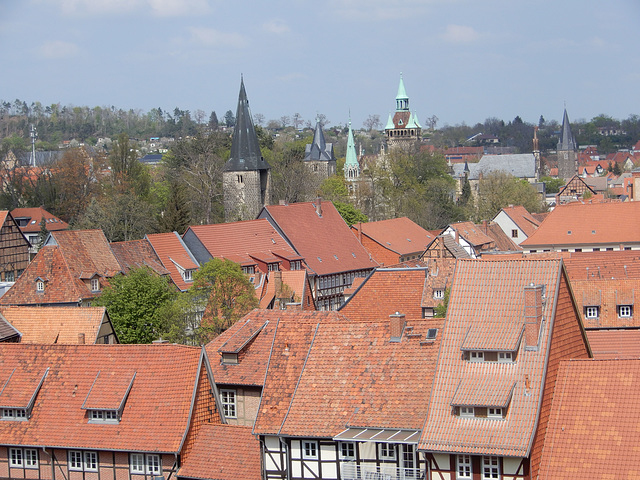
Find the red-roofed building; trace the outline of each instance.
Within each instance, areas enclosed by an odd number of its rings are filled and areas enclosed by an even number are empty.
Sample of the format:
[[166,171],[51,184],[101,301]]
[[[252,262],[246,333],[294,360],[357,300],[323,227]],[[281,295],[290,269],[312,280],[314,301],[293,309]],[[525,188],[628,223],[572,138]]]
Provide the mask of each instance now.
[[332,203],[318,199],[314,202],[308,202],[265,206],[259,215],[259,219],[267,219],[297,253],[303,258],[313,286],[316,306],[319,310],[332,310],[338,308],[343,302],[343,290],[351,285],[356,277],[366,277],[377,264],[353,234]]
[[30,245],[27,239],[21,231],[9,211],[0,211],[0,282],[15,282],[27,267],[29,263],[29,251]]
[[381,221],[355,224],[350,227],[359,241],[371,255],[374,260],[382,266],[389,266],[419,258],[426,248],[435,239],[432,235],[407,217],[400,217]]
[[310,283],[307,271],[303,270],[280,270],[269,272],[267,276],[257,290],[257,292],[260,302],[260,308],[267,309],[274,309],[283,310],[287,309],[310,310],[315,310],[315,302],[313,298],[313,290]]
[[1,305],[28,305],[51,306],[57,305],[78,306],[88,306],[93,298],[97,297],[110,278],[124,271],[101,230],[63,230],[51,232],[45,244],[17,281],[0,300]]
[[146,267],[159,276],[169,276],[169,271],[164,266],[149,242],[145,239],[133,240],[110,243],[110,246],[121,267],[124,274],[128,274],[130,270]]
[[502,478],[523,479],[536,478],[549,415],[559,360],[589,357],[588,343],[573,301],[561,260],[498,260],[494,261],[458,260],[456,267],[438,361],[432,386],[428,415],[421,434],[419,450],[426,454],[430,479],[453,478]]
[[640,432],[640,404],[637,400],[637,386],[640,381],[640,359],[630,360],[589,360],[560,362],[546,436],[537,479],[542,480],[581,478],[593,480],[618,479],[632,479],[640,477],[640,468],[638,464],[638,436]]
[[0,318],[9,323],[18,333],[20,337],[15,340],[24,343],[47,344],[108,344],[119,343],[115,331],[107,313],[105,307],[87,307],[83,308],[69,307],[37,307],[12,306],[8,307],[0,307]]
[[526,253],[532,253],[544,251],[566,251],[570,252],[587,251],[640,250],[640,202],[623,202],[590,203],[574,202],[564,205],[559,205],[550,213],[534,234],[520,244]]
[[514,243],[519,244],[535,232],[541,223],[531,215],[525,207],[521,206],[510,206],[501,209],[499,213],[494,217],[492,221],[498,224],[503,231]]
[[44,224],[47,231],[67,230],[69,226],[68,224],[54,215],[48,212],[42,207],[34,207],[30,208],[18,208],[10,211],[20,229],[31,244],[31,248],[30,252],[33,256],[37,251],[38,237],[41,230],[41,223],[44,219]]
[[176,231],[169,233],[149,234],[145,236],[145,240],[150,244],[153,250],[169,273],[172,281],[180,291],[185,291],[192,285],[194,272],[199,268],[198,262]]
[[449,235],[473,258],[479,257],[482,253],[492,251],[496,249],[495,241],[471,221],[454,223],[448,226],[442,233],[444,235]]
[[5,379],[0,398],[2,418],[0,425],[0,459],[0,475],[5,478],[43,478],[58,480],[101,478],[171,478],[192,450],[195,440],[203,425],[222,422],[217,409],[217,394],[205,367],[206,356],[202,348],[173,345],[52,345],[0,344],[0,377]]

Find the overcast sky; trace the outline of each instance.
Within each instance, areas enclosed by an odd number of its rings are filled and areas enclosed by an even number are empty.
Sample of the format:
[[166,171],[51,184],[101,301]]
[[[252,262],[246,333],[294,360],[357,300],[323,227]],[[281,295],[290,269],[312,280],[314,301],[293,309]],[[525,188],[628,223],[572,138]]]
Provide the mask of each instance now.
[[519,115],[526,121],[536,123],[540,116],[560,121],[565,103],[571,120],[589,119],[603,112],[621,120],[640,112],[640,0],[540,0],[535,2],[516,0],[135,0],[0,0],[0,100],[83,106],[103,106],[148,111],[153,108],[212,111],[221,118],[228,109],[235,113],[241,74],[244,80],[252,112],[271,120],[299,113],[304,120],[314,120],[317,113],[325,114],[331,125],[346,124],[350,114],[356,128],[371,114],[378,114],[383,124],[394,107],[401,71],[411,107],[422,123],[433,114],[439,118],[438,126],[481,122],[492,116],[508,121]]

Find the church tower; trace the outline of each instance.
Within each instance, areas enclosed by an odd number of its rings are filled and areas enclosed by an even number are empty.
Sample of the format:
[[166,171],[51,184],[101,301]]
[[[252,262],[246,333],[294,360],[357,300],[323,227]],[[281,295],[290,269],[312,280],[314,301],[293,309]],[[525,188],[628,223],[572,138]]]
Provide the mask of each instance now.
[[392,118],[390,113],[385,129],[385,132],[389,148],[400,146],[409,146],[421,139],[421,126],[415,113],[412,114],[409,107],[409,98],[406,92],[401,73],[396,102],[396,111]]
[[320,120],[316,118],[316,124],[312,144],[307,144],[305,148],[305,156],[303,160],[305,164],[314,177],[318,186],[326,179],[334,175],[337,169],[336,162],[336,158],[334,154],[332,143],[326,143]]
[[360,175],[360,167],[357,156],[354,138],[351,126],[351,120],[349,120],[348,136],[344,169],[344,174],[348,187],[350,196],[354,194],[357,187],[357,183]]
[[560,138],[557,145],[558,177],[567,180],[571,178],[578,173],[578,165],[577,161],[578,157],[578,151],[576,141],[572,134],[569,119],[565,107]]
[[223,197],[225,217],[226,222],[255,219],[263,207],[269,203],[270,175],[270,166],[262,157],[245,90],[242,77],[236,115],[236,123],[234,129],[230,157],[225,165],[223,173]]

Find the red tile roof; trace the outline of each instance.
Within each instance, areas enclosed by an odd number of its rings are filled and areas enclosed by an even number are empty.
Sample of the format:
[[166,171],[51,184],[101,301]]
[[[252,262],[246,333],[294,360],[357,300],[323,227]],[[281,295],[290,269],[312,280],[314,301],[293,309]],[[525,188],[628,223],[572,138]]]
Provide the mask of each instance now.
[[78,344],[80,333],[88,344],[96,342],[102,323],[108,320],[105,307],[34,307],[14,306],[12,307],[0,307],[0,315],[6,319],[10,324],[20,332],[22,343],[53,344]]
[[77,278],[89,278],[96,273],[106,277],[111,277],[122,271],[122,267],[115,256],[102,230],[67,230],[51,232],[54,241],[59,247],[72,274]]
[[355,321],[365,321],[371,318],[373,311],[378,318],[387,316],[398,312],[405,315],[408,320],[422,319],[422,297],[426,279],[428,272],[426,268],[404,269],[387,269],[379,268],[373,272],[339,310],[343,314]]
[[141,240],[137,240],[118,242],[114,242],[110,244],[112,250],[123,269],[124,273],[127,274],[129,270],[143,267],[147,267],[154,271],[157,275],[169,275],[169,271],[163,266],[160,259],[146,238]]
[[503,212],[508,216],[527,237],[532,235],[539,226],[540,224],[524,206],[511,206],[510,207],[506,207],[501,210]]
[[392,341],[389,317],[375,313],[372,318],[363,322],[350,320],[338,321],[324,319],[313,322],[280,322],[274,343],[254,433],[320,437],[335,436],[349,427],[369,427],[420,430],[426,414],[440,338],[440,331],[432,342],[424,342],[428,328],[441,328],[443,320],[407,320],[407,327],[400,341]]
[[[347,225],[331,202],[324,201],[318,204],[310,202],[266,206],[260,214],[261,218],[271,218],[274,224],[298,253],[304,257],[308,268],[318,275],[326,275],[334,273],[371,269],[377,265],[352,233]],[[322,210],[319,216],[316,208]]]
[[463,238],[468,242],[475,247],[479,247],[490,244],[494,241],[488,236],[478,227],[472,222],[458,222],[450,225],[453,230],[458,232],[459,236]]
[[587,330],[587,335],[594,358],[599,359],[626,358],[640,358],[640,330],[636,329],[612,329],[610,330]]
[[[439,360],[435,375],[430,407],[419,448],[430,451],[527,457],[535,433],[548,353],[549,336],[553,322],[554,302],[561,272],[561,262],[557,260],[514,260],[496,261],[458,260],[451,291]],[[532,284],[545,286],[546,301],[542,309],[544,317],[538,338],[537,349],[525,349],[524,323],[525,297],[524,288]],[[466,398],[472,405],[495,406],[504,402],[511,391],[504,419],[466,418],[452,414],[452,402]],[[463,359],[463,349],[494,351],[515,347],[517,347],[514,363],[474,362]],[[493,398],[496,392],[500,393],[499,399]]]
[[198,263],[180,237],[175,231],[170,233],[148,234],[145,238],[150,244],[162,263],[169,273],[174,284],[182,291],[186,291],[193,282],[186,282],[183,277],[178,266],[185,270],[197,270],[199,267]]
[[30,208],[17,208],[11,211],[12,216],[16,219],[24,218],[29,220],[26,226],[20,228],[23,233],[39,233],[41,228],[40,224],[43,218],[45,219],[45,224],[48,231],[66,230],[69,226],[69,225],[54,215],[48,212],[42,207],[34,207]]
[[596,245],[601,244],[616,245],[629,243],[634,244],[640,243],[640,202],[583,203],[579,202],[574,202],[569,204],[557,206],[547,217],[534,234],[520,244],[524,247],[579,245]]
[[640,477],[638,441],[640,433],[640,404],[637,400],[637,386],[640,381],[640,359],[630,360],[581,360],[561,362],[559,370],[538,478],[542,480],[563,478],[616,479],[631,479]]
[[252,433],[250,427],[230,425],[204,425],[200,430],[193,447],[177,474],[178,478],[205,480],[262,480],[260,443]]
[[384,247],[400,255],[410,254],[416,252],[423,252],[429,244],[433,241],[434,237],[427,231],[406,217],[401,217],[381,221],[355,224],[351,227],[357,237],[359,231]]
[[[0,355],[3,359],[0,369],[0,378],[9,379],[8,385],[15,385],[15,392],[23,398],[34,393],[34,384],[46,375],[34,402],[31,417],[26,421],[0,421],[0,434],[5,444],[86,449],[179,453],[189,424],[194,388],[199,377],[201,348],[172,345],[88,345],[80,346],[8,344],[0,344]],[[112,394],[117,391],[119,399],[124,397],[122,386],[133,379],[132,387],[124,403],[120,422],[113,424],[89,423],[87,411],[83,407],[85,400],[107,394],[112,398],[107,402],[110,409],[117,399]],[[7,406],[24,406],[24,400],[6,398],[3,391],[0,395],[0,404]]]

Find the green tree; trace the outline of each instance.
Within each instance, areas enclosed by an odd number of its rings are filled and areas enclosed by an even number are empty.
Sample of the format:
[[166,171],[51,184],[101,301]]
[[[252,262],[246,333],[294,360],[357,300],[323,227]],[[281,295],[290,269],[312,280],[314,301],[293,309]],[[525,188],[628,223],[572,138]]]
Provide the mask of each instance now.
[[439,318],[445,318],[447,310],[450,296],[450,288],[446,288],[444,292],[444,297],[442,302],[435,306],[434,317]]
[[39,223],[40,228],[37,239],[37,245],[38,250],[43,246],[48,236],[49,232],[46,225],[46,221],[44,217],[41,220],[40,225]]
[[335,200],[334,205],[338,211],[349,227],[357,223],[365,223],[369,221],[366,215],[352,205],[348,203],[339,202]]
[[546,193],[558,193],[561,187],[565,185],[564,179],[559,178],[555,178],[548,176],[544,176],[539,179],[544,183],[545,183],[545,187]]
[[180,235],[184,233],[191,223],[191,214],[189,208],[185,185],[176,181],[169,182],[169,195],[166,206],[158,221],[160,232],[170,232],[177,231]]
[[164,308],[174,300],[177,293],[174,286],[170,284],[168,278],[156,275],[152,270],[147,267],[130,270],[127,275],[118,275],[109,280],[109,284],[93,304],[106,307],[119,339],[121,343],[148,343],[162,337],[166,328],[166,324],[160,315]]
[[220,334],[253,309],[258,307],[258,301],[253,286],[238,264],[225,259],[213,258],[206,263],[194,274],[194,282],[189,292],[193,299],[201,299],[204,305],[204,312],[200,326],[203,337],[210,339]]
[[479,182],[477,202],[477,210],[476,215],[478,221],[492,219],[502,208],[512,205],[522,205],[530,212],[539,212],[543,210],[543,206],[539,195],[535,188],[528,182],[501,171],[497,171],[484,176]]
[[109,163],[111,167],[111,172],[114,185],[119,192],[131,190],[140,197],[145,198],[149,193],[151,180],[147,167],[138,161],[137,147],[129,139],[127,133],[123,133],[118,136],[117,141],[109,156]]

